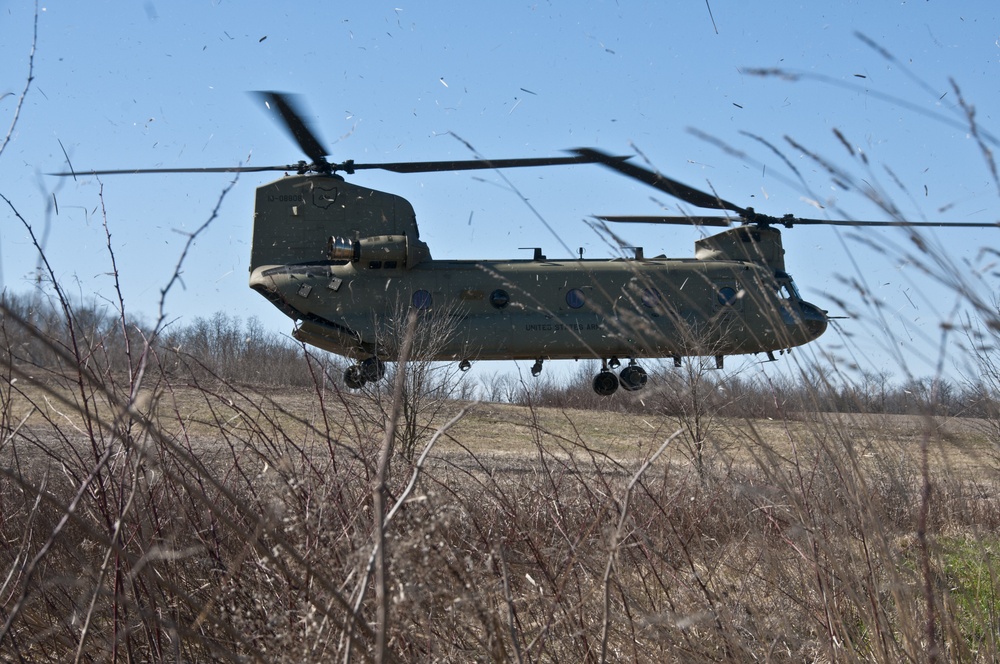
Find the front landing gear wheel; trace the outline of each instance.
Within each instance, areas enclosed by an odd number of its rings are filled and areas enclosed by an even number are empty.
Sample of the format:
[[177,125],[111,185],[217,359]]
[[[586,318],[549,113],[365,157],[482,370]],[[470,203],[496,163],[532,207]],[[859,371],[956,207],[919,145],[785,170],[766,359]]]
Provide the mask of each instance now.
[[619,379],[615,374],[607,370],[603,370],[596,375],[593,381],[593,388],[596,393],[601,396],[610,396],[619,388]]
[[620,372],[620,382],[622,387],[629,391],[636,391],[642,389],[646,384],[648,380],[647,372],[636,364],[632,363]]
[[360,390],[366,382],[360,365],[354,365],[346,368],[344,375],[344,380],[345,386],[352,390]]

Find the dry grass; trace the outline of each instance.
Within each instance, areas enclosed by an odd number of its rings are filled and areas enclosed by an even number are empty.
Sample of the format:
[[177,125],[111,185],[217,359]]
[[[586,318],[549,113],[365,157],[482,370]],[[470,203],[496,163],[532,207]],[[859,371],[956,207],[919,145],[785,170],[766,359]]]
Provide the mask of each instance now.
[[[720,421],[712,432],[709,472],[701,476],[670,438],[677,425],[668,418],[484,404],[448,404],[429,425],[433,431],[467,408],[423,460],[394,459],[388,482],[389,504],[405,496],[385,525],[388,621],[376,621],[371,494],[383,430],[364,417],[360,398],[331,390],[256,392],[222,384],[194,386],[162,380],[126,407],[99,389],[81,390],[74,381],[40,386],[21,379],[2,390],[6,415],[2,454],[3,566],[4,658],[46,661],[81,659],[322,661],[373,657],[375,630],[385,630],[389,659],[463,661],[669,660],[714,661],[923,661],[932,641],[938,657],[990,662],[996,655],[997,585],[990,556],[1000,524],[995,475],[973,425],[914,417],[818,415],[783,421]],[[927,519],[920,521],[925,483],[931,486]],[[928,449],[928,473],[923,474],[921,449]],[[405,486],[420,471],[411,494]]]

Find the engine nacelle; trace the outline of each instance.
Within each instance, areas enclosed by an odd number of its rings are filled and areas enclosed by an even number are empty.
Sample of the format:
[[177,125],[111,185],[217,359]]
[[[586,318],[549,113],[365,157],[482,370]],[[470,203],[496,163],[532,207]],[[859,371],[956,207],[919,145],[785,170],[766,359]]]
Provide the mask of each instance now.
[[338,237],[330,237],[328,243],[328,259],[338,261],[348,260],[359,268],[384,269],[408,268],[430,257],[426,244],[418,240],[413,242],[405,235],[379,235],[354,240]]

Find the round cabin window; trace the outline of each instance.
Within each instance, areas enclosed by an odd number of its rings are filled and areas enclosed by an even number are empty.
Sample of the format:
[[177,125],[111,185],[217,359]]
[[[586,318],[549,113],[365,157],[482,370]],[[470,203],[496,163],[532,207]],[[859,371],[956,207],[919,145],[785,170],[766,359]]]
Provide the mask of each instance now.
[[733,304],[736,300],[737,292],[734,288],[726,286],[719,289],[718,296],[718,300],[721,305],[726,306]]
[[584,293],[579,289],[572,289],[567,292],[565,300],[568,306],[573,309],[579,309],[584,305],[585,301]]
[[489,298],[490,304],[497,309],[502,309],[508,305],[510,300],[509,294],[504,289],[496,289],[491,294]]
[[419,310],[424,310],[429,308],[432,303],[432,295],[426,290],[421,289],[414,292],[412,298],[412,306]]

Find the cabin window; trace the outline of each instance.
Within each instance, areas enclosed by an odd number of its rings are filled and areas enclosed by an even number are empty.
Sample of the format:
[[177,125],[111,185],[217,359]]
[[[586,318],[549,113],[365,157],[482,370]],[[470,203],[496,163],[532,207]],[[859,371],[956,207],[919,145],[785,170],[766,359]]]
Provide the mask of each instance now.
[[391,261],[385,261],[384,264],[384,269],[396,269],[397,267],[397,261],[393,260],[389,260]]
[[565,299],[568,306],[573,309],[579,309],[584,305],[585,301],[584,293],[579,289],[572,289],[567,292]]
[[641,298],[642,305],[648,308],[654,308],[659,305],[661,297],[659,291],[651,288],[647,288],[642,291]]
[[498,309],[502,309],[509,304],[510,298],[508,292],[502,289],[496,289],[491,294],[489,300],[492,306]]
[[718,303],[724,306],[732,305],[735,301],[737,296],[737,292],[733,287],[726,286],[719,289],[718,294]]
[[370,269],[381,269],[382,265],[382,261],[370,261],[368,267]]
[[425,310],[431,307],[432,301],[432,295],[426,290],[421,289],[414,292],[412,298],[412,303],[413,307],[419,310]]

